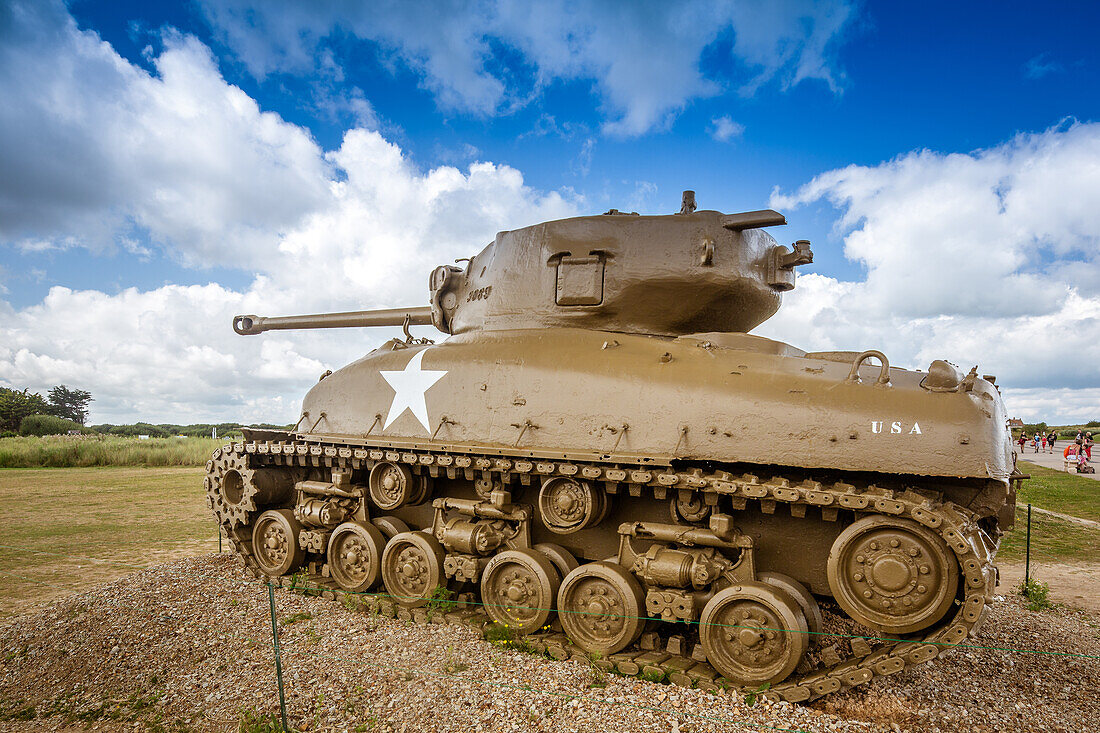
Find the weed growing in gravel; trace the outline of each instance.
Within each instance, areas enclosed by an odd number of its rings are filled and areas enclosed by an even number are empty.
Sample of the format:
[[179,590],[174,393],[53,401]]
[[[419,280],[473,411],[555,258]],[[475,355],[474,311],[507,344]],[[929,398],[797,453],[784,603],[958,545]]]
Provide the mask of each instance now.
[[770,683],[764,683],[757,688],[745,692],[744,697],[744,701],[747,706],[752,707],[760,694],[766,691],[770,688]]
[[442,586],[437,586],[433,590],[427,607],[430,613],[435,610],[445,613],[455,610],[458,605],[454,598],[454,592]]
[[598,652],[593,652],[582,657],[582,658],[588,665],[590,678],[586,684],[586,688],[604,688],[608,685],[606,670],[601,667],[598,663],[604,656]]
[[281,725],[274,714],[263,714],[251,709],[242,712],[238,725],[238,733],[282,733],[283,730]]
[[290,585],[285,587],[289,590],[294,591],[292,590],[302,589],[301,592],[305,595],[309,595],[308,590],[303,587],[307,585],[308,577],[304,571],[299,571],[290,576]]
[[292,625],[301,621],[310,620],[313,618],[312,613],[307,611],[308,612],[298,612],[285,617],[282,621],[282,625],[287,626]]
[[469,664],[463,661],[455,659],[453,655],[453,647],[447,647],[447,657],[442,668],[445,673],[450,674],[454,674],[465,671],[469,668]]
[[494,622],[485,627],[483,634],[483,639],[495,645],[539,656],[547,656],[546,653],[530,642],[527,636],[520,633],[514,628],[507,624],[501,624]]
[[665,680],[666,673],[656,669],[650,669],[643,672],[641,678],[649,682],[660,683]]
[[365,722],[361,723],[354,728],[355,733],[365,733],[370,730],[373,730],[377,725],[379,721],[377,715],[371,714],[366,716]]
[[1049,599],[1049,588],[1047,584],[1035,579],[1031,579],[1025,582],[1022,582],[1019,589],[1021,594],[1027,599],[1027,604],[1030,611],[1040,611],[1051,607],[1051,603]]
[[12,704],[0,706],[0,721],[27,721],[34,720],[37,716],[34,705],[26,704],[21,700]]
[[8,652],[4,657],[4,662],[10,662],[25,657],[28,653],[30,647],[25,646]]

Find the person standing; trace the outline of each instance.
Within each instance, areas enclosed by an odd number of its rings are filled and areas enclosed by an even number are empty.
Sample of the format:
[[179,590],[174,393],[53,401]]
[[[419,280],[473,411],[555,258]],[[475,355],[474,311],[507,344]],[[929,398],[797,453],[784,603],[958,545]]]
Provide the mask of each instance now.
[[1057,432],[1053,428],[1048,436],[1048,452],[1053,453],[1057,437]]
[[1042,452],[1047,452],[1047,435],[1045,432],[1041,434],[1041,446]]
[[1083,444],[1082,444],[1087,460],[1091,461],[1091,450],[1093,443],[1092,432],[1086,432],[1084,437]]
[[1024,449],[1027,441],[1027,437],[1025,432],[1021,431],[1020,435],[1017,441],[1019,445],[1021,455],[1025,452]]

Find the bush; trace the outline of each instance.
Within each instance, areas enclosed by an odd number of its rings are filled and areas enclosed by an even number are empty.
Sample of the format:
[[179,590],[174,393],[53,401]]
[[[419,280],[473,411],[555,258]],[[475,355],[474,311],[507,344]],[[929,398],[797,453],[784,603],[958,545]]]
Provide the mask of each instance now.
[[25,417],[20,424],[20,434],[25,436],[65,435],[71,430],[80,430],[81,426],[74,421],[46,414],[38,414]]

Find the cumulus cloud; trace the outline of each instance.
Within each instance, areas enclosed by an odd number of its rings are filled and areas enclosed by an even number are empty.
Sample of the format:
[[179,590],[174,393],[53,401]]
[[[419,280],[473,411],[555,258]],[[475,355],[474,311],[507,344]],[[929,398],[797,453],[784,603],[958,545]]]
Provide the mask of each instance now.
[[[1073,413],[1100,411],[1100,385],[1095,366],[1100,357],[1100,282],[1096,278],[1100,253],[1100,124],[1067,123],[1036,134],[1022,134],[999,146],[964,155],[916,151],[876,166],[853,166],[824,173],[793,193],[774,192],[771,206],[788,209],[824,200],[841,210],[837,228],[844,238],[844,254],[866,267],[866,278],[855,283],[815,274],[802,277],[778,316],[759,330],[814,349],[883,348],[899,365],[924,369],[933,358],[946,358],[967,368],[979,363],[983,372],[997,374],[1012,408],[1026,417],[1045,418],[1033,400],[1013,404],[1013,397],[1042,389],[1079,389],[1084,404]],[[1047,409],[1066,410],[1064,401],[1046,403]]]
[[[533,4],[506,0],[483,0],[469,4],[381,2],[367,5],[335,1],[305,5],[287,0],[202,0],[201,5],[212,25],[257,78],[276,72],[301,72],[321,69],[328,60],[326,39],[347,34],[376,44],[385,63],[414,70],[443,109],[487,115],[512,109],[555,80],[594,82],[606,116],[605,130],[611,134],[636,135],[667,125],[691,100],[720,93],[723,86],[700,69],[701,55],[732,35],[717,63],[745,95],[774,80],[782,89],[816,78],[838,92],[843,81],[832,54],[853,14],[851,4],[844,1],[785,0],[766,3],[706,2],[670,3],[659,0],[577,3],[555,0]],[[514,63],[509,54],[519,53],[521,59]]]
[[733,120],[727,115],[712,119],[711,124],[708,131],[712,138],[720,142],[728,142],[741,136],[744,132],[745,126]]
[[128,63],[94,33],[81,31],[59,2],[14,2],[0,9],[0,67],[0,236],[0,241],[34,249],[86,246],[102,249],[117,245],[120,228],[131,227],[147,233],[156,242],[171,243],[188,262],[218,258],[219,264],[239,264],[237,256],[262,250],[275,232],[296,223],[328,196],[329,167],[309,133],[259,108],[243,91],[224,82],[208,49],[193,38],[167,33],[163,53],[154,58],[156,75]]
[[[23,31],[37,31],[34,51],[24,48],[25,61],[54,102],[28,118],[0,106],[0,156],[17,156],[21,141],[75,139],[88,148],[79,152],[100,165],[69,171],[74,184],[87,188],[79,197],[52,181],[33,198],[13,183],[3,189],[3,206],[15,209],[28,200],[40,217],[21,219],[17,232],[2,231],[10,246],[32,239],[45,247],[59,247],[78,237],[79,222],[116,212],[116,218],[102,225],[101,237],[128,248],[126,218],[134,218],[174,250],[194,258],[214,255],[257,273],[250,285],[238,291],[214,284],[125,290],[115,295],[55,287],[40,304],[17,310],[0,299],[0,384],[41,389],[60,383],[78,385],[96,395],[92,420],[192,420],[225,419],[293,421],[301,396],[323,370],[346,364],[393,334],[363,331],[315,332],[286,337],[241,338],[230,330],[230,318],[237,313],[279,314],[425,304],[429,268],[478,251],[500,230],[577,213],[577,199],[530,189],[517,169],[486,163],[421,171],[377,131],[352,129],[336,150],[322,151],[303,130],[257,108],[252,100],[220,77],[206,49],[194,39],[175,37],[155,60],[156,76],[128,63],[94,35],[77,29],[66,13],[14,7]],[[105,70],[106,94],[72,79],[73,73],[97,64]],[[282,185],[304,184],[309,206],[285,211]],[[30,96],[2,65],[0,91],[7,100]],[[239,231],[237,217],[247,222],[255,212],[254,241],[225,235]],[[147,101],[153,109],[131,108],[137,98]],[[80,115],[62,114],[69,106],[80,106]],[[209,149],[199,150],[198,136],[205,136]],[[116,154],[129,158],[125,165],[111,159]]]

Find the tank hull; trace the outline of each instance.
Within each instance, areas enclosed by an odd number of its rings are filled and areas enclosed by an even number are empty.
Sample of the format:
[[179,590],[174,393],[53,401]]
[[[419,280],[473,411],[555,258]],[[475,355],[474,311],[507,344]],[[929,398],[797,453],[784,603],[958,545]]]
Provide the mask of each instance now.
[[[879,366],[865,364],[858,370],[860,381],[850,380],[851,362],[810,354],[774,341],[741,334],[705,334],[674,339],[576,329],[494,331],[450,338],[442,344],[405,347],[392,342],[325,378],[307,394],[302,410],[318,425],[303,437],[354,441],[366,436],[394,442],[431,440],[441,445],[532,456],[560,454],[609,461],[626,459],[668,465],[673,459],[990,481],[1006,486],[1013,469],[1004,406],[995,387],[977,379],[970,391],[934,392],[919,386],[926,374],[891,367],[889,386],[878,385]],[[387,378],[397,375],[410,385],[411,394],[398,394]],[[416,400],[419,417],[405,398]]]

